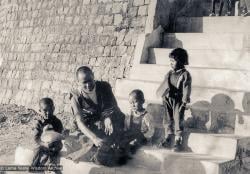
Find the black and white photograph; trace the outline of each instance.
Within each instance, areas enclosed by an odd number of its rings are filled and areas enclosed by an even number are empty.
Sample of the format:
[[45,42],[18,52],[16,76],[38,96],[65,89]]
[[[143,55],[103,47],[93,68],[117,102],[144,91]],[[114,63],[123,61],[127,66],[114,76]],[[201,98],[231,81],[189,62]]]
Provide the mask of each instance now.
[[250,0],[0,0],[0,174],[171,174],[250,174]]

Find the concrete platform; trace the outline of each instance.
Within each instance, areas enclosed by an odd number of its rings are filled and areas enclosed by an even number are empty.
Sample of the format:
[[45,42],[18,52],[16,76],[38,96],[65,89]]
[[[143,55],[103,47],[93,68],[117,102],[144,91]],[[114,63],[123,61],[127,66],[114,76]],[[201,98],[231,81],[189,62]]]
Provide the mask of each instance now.
[[[144,174],[163,174],[167,173],[180,174],[184,172],[187,174],[229,174],[223,171],[223,167],[230,162],[230,167],[236,167],[240,164],[238,164],[237,160],[233,160],[227,157],[220,157],[211,155],[194,153],[192,152],[182,152],[178,153],[170,151],[171,150],[152,148],[154,147],[144,147],[140,149],[126,165],[119,167],[114,167],[110,168],[94,164],[93,163],[80,161],[79,163],[74,163],[74,162],[63,157],[61,158],[60,163],[63,167],[62,173],[68,174],[70,173],[79,174],[83,173],[90,174],[125,174],[129,173]],[[31,150],[19,147],[16,152],[15,160],[15,164],[20,165],[27,165],[32,152]],[[207,144],[211,144],[211,141],[214,141],[222,143],[224,139],[216,140],[223,135],[218,135],[218,137],[215,135],[208,135],[203,134],[204,137],[214,136],[215,139],[210,139],[209,137]],[[197,141],[197,140],[192,142],[197,144],[195,145],[189,144],[194,148],[199,148],[207,142]],[[225,141],[224,146],[225,148],[228,144],[231,148],[230,142]],[[202,134],[198,136],[194,134],[195,137],[201,139]],[[224,137],[230,139],[233,137]],[[248,174],[246,172],[241,174]],[[204,148],[208,148],[205,145]],[[236,171],[240,169],[238,168]]]
[[250,151],[250,137],[244,137],[236,135],[230,134],[219,134],[191,133],[188,138],[188,142],[187,144],[189,148],[190,146],[191,151],[198,154],[206,154],[208,155],[221,157],[230,159],[234,160],[237,156],[238,149],[242,148],[245,149],[249,149]]
[[186,49],[196,49],[215,50],[213,49],[222,50],[242,50],[248,48],[249,48],[249,38],[250,34],[240,33],[236,33],[232,34],[223,32],[225,33],[166,33],[164,36],[164,42],[163,47],[166,48],[171,48],[182,47]]
[[249,27],[250,25],[250,17],[232,16],[228,17],[226,16],[223,16],[219,17],[191,17],[185,18],[187,17],[182,17],[178,18],[175,27],[175,32],[194,32],[213,33],[223,33],[227,32],[234,33],[250,33]]
[[125,174],[129,173],[148,174],[161,174],[161,172],[152,170],[149,168],[144,167],[127,165],[120,167],[114,167],[110,168],[98,165],[92,164],[94,163],[84,162],[74,163],[73,161],[62,158],[61,161],[61,165],[63,166],[63,170],[62,173],[65,174],[71,174],[69,173],[76,174],[101,174]]
[[63,173],[67,173],[71,172],[75,174],[81,173],[92,174],[97,174],[101,173],[108,174],[121,174],[125,173],[148,174],[166,174],[164,173],[180,174],[184,172],[187,174],[220,174],[220,168],[225,162],[229,161],[229,159],[200,154],[188,153],[177,153],[173,152],[163,149],[152,149],[142,149],[138,151],[133,160],[130,161],[126,166],[110,168],[99,166],[91,163],[83,162],[76,164],[71,161],[66,159],[62,159],[61,163],[64,167]]
[[[189,62],[190,66],[196,67],[207,68],[230,69],[235,70],[233,69],[242,70],[249,70],[250,64],[250,52],[246,50],[242,50],[238,51],[234,50],[196,50],[188,49],[187,51],[189,55]],[[170,65],[169,58],[169,54],[172,50],[173,49],[163,48],[153,48],[151,49],[150,50],[149,63],[151,64],[164,65]]]
[[[223,69],[211,68],[204,68],[188,66],[186,67],[191,74],[192,78],[192,86],[194,86],[206,88],[217,88],[235,91],[250,91],[250,81],[247,79],[250,79],[250,71],[242,70]],[[147,81],[158,82],[162,82],[164,78],[167,73],[171,68],[168,66],[163,66],[151,64],[140,64],[131,69],[130,74],[130,79],[136,80]]]
[[[161,149],[148,149],[144,148],[144,149],[139,151],[136,155],[135,157],[136,159],[138,164],[145,165],[149,165],[150,168],[155,168],[155,169],[159,168],[162,174],[168,173],[175,174],[179,174],[184,173],[189,174],[219,174],[220,172],[220,166],[225,162],[229,161],[229,159],[219,157],[215,157],[208,155],[197,154],[190,152],[188,152],[176,153],[169,150]],[[148,159],[150,159],[155,162],[152,162],[148,161]]]

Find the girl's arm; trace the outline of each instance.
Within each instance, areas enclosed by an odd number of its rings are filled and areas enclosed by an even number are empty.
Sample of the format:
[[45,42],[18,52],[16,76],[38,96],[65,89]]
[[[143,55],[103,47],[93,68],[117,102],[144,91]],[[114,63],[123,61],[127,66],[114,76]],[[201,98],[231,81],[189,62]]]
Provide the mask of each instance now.
[[191,87],[192,79],[190,74],[187,70],[183,75],[183,85],[182,90],[183,88],[183,93],[182,102],[186,104],[186,103],[190,103]]
[[165,76],[164,80],[163,81],[159,87],[158,88],[156,92],[157,97],[162,97],[166,91],[169,87],[169,80],[168,82],[169,78],[170,70]]
[[152,124],[152,122],[150,118],[151,118],[151,116],[148,112],[143,119],[142,122],[142,132],[146,138],[151,138],[153,136],[154,132],[154,128]]

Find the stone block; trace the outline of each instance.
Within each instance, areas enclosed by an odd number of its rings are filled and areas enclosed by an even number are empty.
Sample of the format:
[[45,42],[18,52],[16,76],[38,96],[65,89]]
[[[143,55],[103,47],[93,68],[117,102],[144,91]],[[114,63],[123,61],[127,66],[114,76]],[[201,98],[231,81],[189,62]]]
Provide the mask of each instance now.
[[146,5],[142,6],[140,6],[138,12],[138,16],[146,16],[148,13],[148,6]]
[[132,18],[137,16],[138,11],[138,7],[133,7],[129,8],[129,9],[128,13],[131,18],[132,16]]
[[61,87],[61,82],[57,81],[53,81],[52,86],[51,87],[52,91],[57,92],[59,92]]
[[140,17],[132,19],[131,26],[136,27],[144,27],[146,23],[146,18],[147,17],[143,16],[141,17]]
[[52,82],[50,81],[43,81],[41,88],[43,90],[49,90],[51,88]]
[[105,56],[110,56],[111,51],[111,47],[110,46],[106,46],[104,50],[103,56],[104,55]]
[[123,8],[123,3],[113,3],[112,9],[112,13],[121,13]]
[[117,39],[116,44],[119,45],[123,42],[125,36],[126,30],[127,29],[123,29],[119,32],[115,33],[117,37]]
[[100,25],[102,22],[103,20],[104,22],[104,17],[101,15],[100,15],[96,17],[94,21],[94,24]]
[[89,4],[90,2],[90,0],[83,0],[83,4]]
[[140,6],[144,5],[144,0],[134,0],[133,2],[133,6]]
[[[103,31],[103,27],[102,26],[98,26],[97,30],[97,34],[101,34]],[[104,25],[104,20],[103,23]]]
[[103,25],[111,25],[112,24],[114,19],[113,15],[104,15],[103,19],[102,23],[103,21]]
[[127,48],[127,46],[119,46],[118,49],[117,55],[121,56],[125,54],[126,54]]
[[114,17],[114,25],[120,25],[121,24],[123,20],[123,16],[119,14],[116,14]]
[[117,46],[113,46],[111,49],[111,56],[115,56],[117,51]]
[[97,47],[96,51],[97,55],[102,55],[104,50],[104,47],[102,46],[98,46],[100,47]]

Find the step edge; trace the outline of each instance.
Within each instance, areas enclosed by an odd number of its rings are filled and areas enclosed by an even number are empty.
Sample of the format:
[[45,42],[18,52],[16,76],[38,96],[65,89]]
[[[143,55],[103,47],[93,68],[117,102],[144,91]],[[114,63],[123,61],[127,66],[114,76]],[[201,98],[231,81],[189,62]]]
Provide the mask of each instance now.
[[[225,91],[235,93],[240,93],[244,92],[242,93],[250,92],[250,89],[249,91],[245,90],[237,89],[230,89],[219,87],[207,87],[192,85],[192,89],[200,89],[215,90]],[[117,80],[116,84],[116,88],[117,88],[117,84],[119,84],[119,81],[133,81],[131,82],[135,81],[141,83],[148,83],[160,85],[160,82],[162,81],[155,81],[145,80],[129,78],[130,79],[121,79]]]

